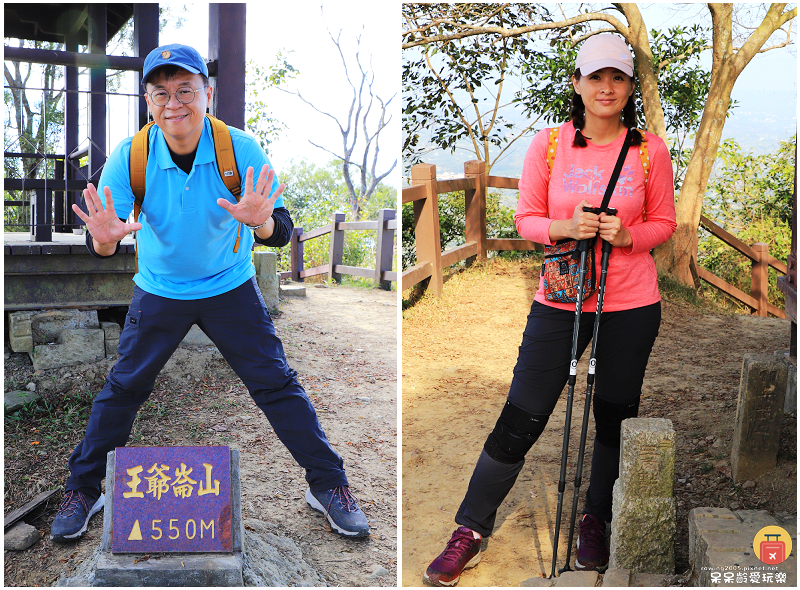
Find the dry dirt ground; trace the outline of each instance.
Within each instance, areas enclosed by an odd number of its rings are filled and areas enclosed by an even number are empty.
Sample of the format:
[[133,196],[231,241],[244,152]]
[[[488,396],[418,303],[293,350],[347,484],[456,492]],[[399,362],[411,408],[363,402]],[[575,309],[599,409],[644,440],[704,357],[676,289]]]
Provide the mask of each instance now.
[[[321,424],[334,448],[342,455],[352,489],[371,524],[371,536],[366,540],[345,539],[330,531],[322,516],[308,507],[304,499],[306,487],[303,470],[298,467],[229,367],[209,350],[177,353],[158,381],[155,392],[140,411],[129,444],[141,446],[168,445],[227,445],[241,450],[241,464],[243,517],[260,519],[272,533],[289,538],[299,546],[305,560],[333,586],[397,586],[397,293],[345,287],[315,288],[309,285],[306,299],[285,299],[275,323],[290,362],[314,403]],[[66,461],[83,432],[85,418],[74,434],[64,435],[59,443],[40,430],[6,422],[5,475],[5,515],[42,491],[63,485],[67,474]],[[70,572],[95,549],[102,536],[102,516],[95,516],[84,539],[73,545],[56,545],[49,540],[49,528],[61,497],[61,493],[30,523],[38,528],[43,538],[27,551],[4,553],[5,586],[51,585],[61,572]],[[23,388],[31,381],[50,384],[49,399],[61,399],[90,387],[96,394],[112,361],[34,376],[27,354],[10,354],[5,361],[6,387]],[[381,567],[382,575],[371,575]]]
[[[531,263],[499,263],[453,275],[445,284],[442,300],[425,297],[403,311],[402,360],[402,585],[421,586],[423,571],[445,545],[455,527],[454,518],[481,449],[502,408],[510,383],[518,348],[538,279]],[[733,484],[730,475],[730,453],[743,353],[769,353],[788,348],[789,321],[736,315],[702,314],[694,309],[665,301],[662,308],[663,320],[646,375],[639,416],[671,418],[677,434],[676,489],[678,528],[675,575],[688,571],[687,512],[698,505],[797,513],[796,418],[785,418],[781,427],[781,449],[776,470],[742,486]],[[532,448],[515,487],[499,510],[494,534],[489,538],[480,565],[463,573],[458,586],[518,586],[524,579],[550,574],[555,513],[566,400],[564,393],[541,439]],[[588,361],[585,357],[579,365],[570,442],[570,458],[558,555],[560,568],[564,563],[575,459],[577,455]],[[587,444],[580,509],[588,482],[591,446]],[[588,441],[594,438],[593,417],[588,432]]]

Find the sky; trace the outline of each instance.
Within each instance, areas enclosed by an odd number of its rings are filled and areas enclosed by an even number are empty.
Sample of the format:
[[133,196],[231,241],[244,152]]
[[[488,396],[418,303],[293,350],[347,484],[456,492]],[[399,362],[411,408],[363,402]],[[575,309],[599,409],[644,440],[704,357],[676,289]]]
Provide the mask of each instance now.
[[[376,73],[372,92],[386,102],[395,94],[389,106],[393,113],[391,122],[381,134],[377,173],[386,172],[397,158],[397,166],[384,182],[395,187],[400,187],[400,79],[399,4],[392,2],[335,1],[329,2],[296,0],[291,2],[260,2],[247,4],[246,46],[247,60],[253,59],[263,66],[272,64],[278,50],[292,51],[287,60],[301,73],[286,89],[297,90],[318,108],[335,116],[346,126],[346,117],[354,94],[346,80],[340,56],[329,36],[327,28],[336,36],[341,32],[341,41],[351,79],[357,88],[360,77],[355,60],[356,37],[361,36],[361,64]],[[293,159],[304,158],[323,166],[333,157],[330,153],[311,145],[309,140],[337,154],[342,154],[342,136],[335,121],[319,113],[296,97],[277,90],[269,90],[265,96],[272,113],[288,127],[280,140],[270,146],[270,161],[279,172]],[[160,44],[176,42],[192,45],[205,57],[208,53],[208,3],[189,4],[184,25],[179,29],[167,28],[160,33]],[[368,129],[373,133],[377,119],[370,117]],[[397,29],[387,36],[388,28]]]

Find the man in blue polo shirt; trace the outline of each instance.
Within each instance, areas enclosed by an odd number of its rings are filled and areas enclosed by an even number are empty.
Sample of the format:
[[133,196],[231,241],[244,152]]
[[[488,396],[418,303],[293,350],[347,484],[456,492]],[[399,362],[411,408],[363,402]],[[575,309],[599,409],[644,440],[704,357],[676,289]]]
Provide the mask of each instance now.
[[[98,258],[113,256],[119,249],[119,241],[133,231],[137,232],[138,271],[134,277],[134,293],[120,338],[119,358],[94,402],[84,438],[70,458],[64,499],[51,527],[51,538],[59,543],[79,539],[87,529],[89,518],[104,507],[100,484],[105,474],[107,452],[126,443],[139,407],[148,399],[158,374],[193,324],[197,324],[212,340],[245,385],[283,443],[306,472],[306,502],[326,516],[334,530],[346,536],[368,537],[369,524],[350,492],[341,457],[330,446],[307,396],[288,363],[255,280],[251,254],[252,243],[281,247],[288,243],[293,225],[281,198],[282,189],[262,149],[252,137],[237,129],[229,128],[242,183],[242,196],[238,204],[219,176],[211,130],[205,114],[212,95],[206,64],[195,49],[182,45],[166,45],[153,50],[146,58],[143,73],[146,100],[155,123],[150,130],[146,177],[146,192],[138,223],[130,218],[134,203],[129,170],[131,137],[120,143],[106,162],[99,185],[103,200],[91,183],[84,192],[88,215],[73,204],[73,210],[87,225],[87,248]],[[238,249],[234,249],[240,224],[245,226]],[[254,187],[254,170],[260,171]]]

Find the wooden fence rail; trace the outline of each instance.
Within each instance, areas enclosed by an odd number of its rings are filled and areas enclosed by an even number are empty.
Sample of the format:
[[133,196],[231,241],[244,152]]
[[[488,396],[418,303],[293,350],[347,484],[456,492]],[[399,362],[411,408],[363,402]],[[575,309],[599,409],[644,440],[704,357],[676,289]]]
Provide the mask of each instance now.
[[[504,251],[543,250],[543,245],[522,239],[495,239],[486,237],[486,196],[488,187],[518,190],[519,179],[484,175],[484,161],[474,160],[464,163],[464,178],[437,181],[435,164],[419,164],[411,167],[411,186],[402,189],[402,204],[414,203],[414,232],[417,256],[417,264],[402,272],[401,279],[403,292],[429,278],[426,289],[431,289],[438,298],[442,294],[443,269],[468,258],[486,259],[488,250]],[[783,310],[768,303],[768,266],[783,274],[787,274],[787,265],[770,255],[767,244],[759,243],[748,246],[704,216],[700,223],[713,234],[752,260],[751,290],[750,295],[727,283],[706,269],[697,266],[697,275],[702,279],[752,308],[756,315],[766,317],[768,313],[783,318],[787,317]],[[441,252],[438,200],[439,194],[464,190],[465,204],[465,244]]]
[[[378,214],[378,219],[370,221],[346,222],[344,213],[333,213],[331,224],[304,233],[302,227],[295,227],[290,240],[290,254],[291,270],[280,273],[281,278],[288,278],[302,283],[305,278],[322,274],[328,274],[330,279],[340,283],[342,274],[373,279],[383,289],[390,290],[392,281],[397,281],[397,272],[392,271],[392,266],[395,238],[397,227],[396,213],[394,209],[381,209]],[[344,241],[344,232],[348,230],[377,230],[376,253],[375,269],[343,265]],[[332,233],[331,239],[328,264],[306,269],[304,268],[303,253],[304,242]]]
[[747,294],[726,282],[709,271],[697,265],[696,269],[699,278],[705,281],[751,308],[756,316],[765,317],[770,314],[780,318],[787,318],[784,311],[768,302],[768,293],[769,281],[768,268],[771,267],[784,275],[788,272],[787,265],[770,255],[768,251],[768,244],[759,242],[749,246],[717,225],[705,216],[701,215],[701,225],[712,234],[747,257],[752,261],[751,270],[751,293]]

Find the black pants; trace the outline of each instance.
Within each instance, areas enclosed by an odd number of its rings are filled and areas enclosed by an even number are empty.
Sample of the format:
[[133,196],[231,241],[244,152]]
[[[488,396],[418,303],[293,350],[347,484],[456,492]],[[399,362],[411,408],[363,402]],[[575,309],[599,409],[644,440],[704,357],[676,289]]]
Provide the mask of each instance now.
[[[508,397],[510,402],[527,413],[550,417],[568,379],[575,311],[565,311],[534,302],[528,317]],[[661,316],[660,302],[644,307],[602,314],[598,336],[594,404],[596,422],[603,420],[610,403],[637,407],[648,359],[658,332]],[[498,508],[513,486],[525,460],[512,465],[497,461],[482,451],[469,484],[468,490],[455,518],[456,522],[488,537],[492,533]],[[618,477],[619,441],[617,432],[616,446],[595,440],[592,458],[591,474],[584,512],[610,522],[613,484]],[[578,356],[582,355],[591,340],[595,316],[595,312],[582,312],[578,343]]]

